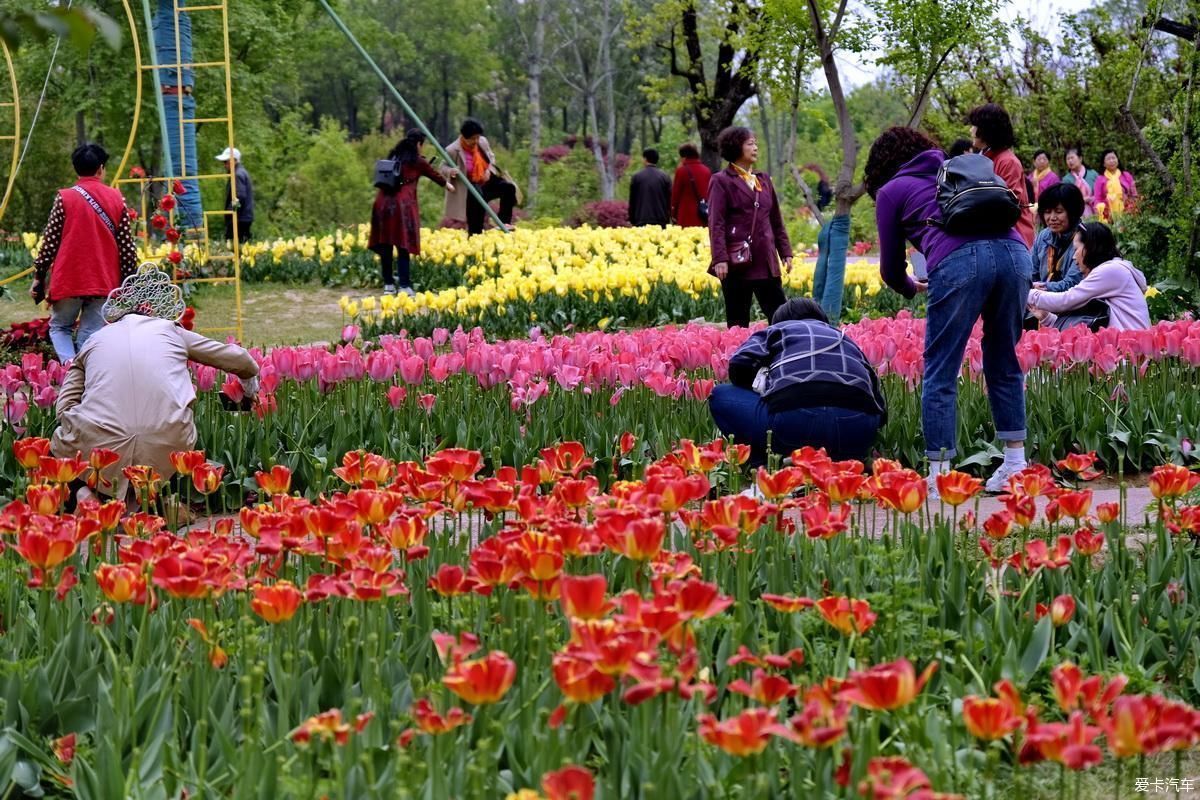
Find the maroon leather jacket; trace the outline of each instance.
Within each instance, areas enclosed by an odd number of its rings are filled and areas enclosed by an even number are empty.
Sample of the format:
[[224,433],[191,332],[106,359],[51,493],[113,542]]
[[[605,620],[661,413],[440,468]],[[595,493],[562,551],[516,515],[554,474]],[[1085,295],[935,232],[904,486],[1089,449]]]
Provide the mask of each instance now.
[[[759,280],[780,276],[780,260],[792,258],[792,251],[773,185],[769,176],[761,172],[754,172],[759,181],[760,189],[756,194],[731,166],[712,176],[709,189],[709,228],[712,259],[709,272],[713,272],[712,265],[723,262],[729,264],[729,276],[747,280]],[[748,237],[753,229],[751,245],[752,261],[746,265],[735,265],[729,262],[729,249]]]

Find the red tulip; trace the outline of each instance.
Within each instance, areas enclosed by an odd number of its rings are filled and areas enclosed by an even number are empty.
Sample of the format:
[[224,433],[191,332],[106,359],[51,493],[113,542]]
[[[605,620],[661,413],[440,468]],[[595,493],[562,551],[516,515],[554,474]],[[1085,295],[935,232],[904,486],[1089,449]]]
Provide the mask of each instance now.
[[484,658],[455,664],[442,679],[442,683],[451,691],[467,702],[478,705],[497,703],[509,689],[515,679],[517,670],[515,662],[501,651],[492,651]]
[[746,696],[765,706],[772,706],[795,694],[796,688],[785,678],[776,674],[768,673],[761,669],[756,669],[753,674],[751,684],[741,679],[735,680],[728,685],[729,691]]
[[1081,490],[1077,491],[1062,492],[1056,499],[1064,514],[1078,520],[1087,515],[1091,506],[1093,495],[1092,490]]
[[106,598],[115,603],[132,602],[140,606],[146,600],[147,582],[144,574],[132,565],[99,564],[92,574]]
[[547,800],[593,800],[595,793],[595,783],[592,774],[582,766],[569,765],[556,771],[547,773],[543,776],[541,784]]
[[203,451],[195,450],[190,451],[175,451],[170,454],[170,461],[174,469],[181,475],[185,477],[190,477],[195,468],[204,463],[206,459]]
[[1080,480],[1089,481],[1101,476],[1104,472],[1093,469],[1098,457],[1094,450],[1086,454],[1072,453],[1065,458],[1056,462],[1060,470],[1076,474]]
[[38,437],[28,437],[22,439],[14,440],[12,447],[18,464],[27,471],[39,468],[42,457],[48,457],[50,450],[50,440]]
[[205,495],[211,494],[219,488],[224,471],[224,466],[204,462],[193,469],[192,474],[193,484],[197,491]]
[[290,487],[292,474],[290,469],[283,465],[275,465],[268,472],[256,471],[255,476],[257,485],[268,495],[288,494]]
[[552,663],[552,674],[563,695],[573,702],[586,705],[604,696],[616,688],[616,682],[613,677],[599,670],[594,659],[581,654],[559,652],[554,655]]
[[964,698],[962,713],[967,730],[973,737],[988,741],[1002,738],[1021,727],[1022,719],[1020,711],[1004,698],[983,698],[969,696]]
[[979,479],[962,472],[952,470],[938,475],[935,480],[940,498],[942,502],[952,506],[958,506],[968,501],[974,497],[982,490],[983,482]]
[[612,603],[606,599],[607,579],[602,573],[584,576],[562,575],[560,582],[560,598],[564,612],[568,618],[589,619],[600,619],[612,608]]
[[736,716],[721,722],[709,714],[701,714],[698,718],[700,736],[706,741],[735,756],[744,756],[756,754],[765,750],[772,736],[786,731],[777,724],[775,710],[762,708],[749,708]]
[[764,593],[761,597],[762,600],[776,610],[786,613],[793,613],[804,609],[813,607],[816,603],[812,599],[805,597],[799,597],[788,595],[783,595]]
[[916,675],[913,666],[907,659],[902,658],[894,662],[878,665],[865,671],[852,671],[840,696],[857,706],[872,710],[893,710],[911,703],[920,692],[937,667],[936,661],[930,663],[920,676]]
[[472,717],[464,712],[461,708],[453,707],[443,716],[437,712],[430,698],[420,698],[414,702],[410,708],[410,712],[417,727],[426,734],[437,735],[449,732],[472,721]]
[[1152,495],[1157,499],[1174,499],[1185,495],[1200,484],[1200,474],[1195,473],[1182,466],[1171,464],[1165,464],[1157,467],[1152,471],[1149,481],[1149,487]]
[[998,540],[1005,538],[1011,533],[1014,523],[1013,515],[1007,510],[1000,510],[992,514],[984,521],[983,528],[984,533],[991,539]]
[[873,626],[878,616],[872,612],[868,601],[830,595],[816,602],[816,608],[826,622],[846,635],[863,634]]
[[251,608],[259,616],[269,623],[275,624],[289,620],[294,616],[303,600],[302,592],[290,581],[282,580],[270,586],[256,585],[253,589],[253,597],[251,601]]

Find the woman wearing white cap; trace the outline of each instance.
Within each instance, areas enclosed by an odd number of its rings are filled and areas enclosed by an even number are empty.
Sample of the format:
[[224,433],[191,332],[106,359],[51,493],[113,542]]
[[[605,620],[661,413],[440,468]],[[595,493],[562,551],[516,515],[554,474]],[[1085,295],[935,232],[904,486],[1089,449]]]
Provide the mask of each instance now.
[[215,157],[217,161],[228,162],[230,169],[236,180],[236,203],[233,198],[231,187],[227,188],[225,209],[231,213],[226,216],[225,239],[233,240],[233,223],[236,218],[238,242],[247,242],[251,235],[251,227],[254,217],[254,206],[253,187],[249,174],[242,165],[240,149],[227,147],[222,153]]

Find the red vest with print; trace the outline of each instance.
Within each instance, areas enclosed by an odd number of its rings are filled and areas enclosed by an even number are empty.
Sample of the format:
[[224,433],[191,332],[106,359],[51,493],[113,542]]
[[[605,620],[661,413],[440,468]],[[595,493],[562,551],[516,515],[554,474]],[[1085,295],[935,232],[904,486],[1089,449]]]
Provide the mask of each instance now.
[[[47,299],[52,302],[71,297],[104,297],[121,283],[118,250],[115,237],[87,200],[72,187],[58,191],[65,213],[62,240],[50,272]],[[81,177],[76,184],[85,189],[107,214],[114,226],[119,225],[126,206],[122,194],[94,177]]]

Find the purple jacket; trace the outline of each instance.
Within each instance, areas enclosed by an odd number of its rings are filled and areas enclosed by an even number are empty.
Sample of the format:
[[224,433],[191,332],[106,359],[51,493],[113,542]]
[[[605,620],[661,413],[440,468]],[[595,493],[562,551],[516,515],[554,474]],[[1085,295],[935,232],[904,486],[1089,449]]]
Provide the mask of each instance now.
[[[916,291],[914,282],[907,272],[905,245],[906,238],[926,259],[927,272],[932,274],[943,259],[964,244],[986,237],[953,235],[936,226],[927,225],[925,220],[942,218],[936,198],[937,173],[945,159],[944,152],[935,149],[923,152],[908,162],[878,191],[876,199],[876,216],[879,240],[881,278],[892,288],[906,297],[913,297]],[[994,238],[1012,239],[1024,244],[1024,240],[1014,227],[1008,234]]]
[[[712,175],[709,187],[709,232],[713,265],[723,262],[729,264],[729,277],[737,276],[746,280],[757,280],[780,276],[780,259],[792,258],[792,251],[771,179],[765,173],[755,172],[760,184],[760,190],[757,194],[758,207],[753,206],[757,195],[731,167]],[[729,251],[732,246],[750,236],[753,228],[751,247],[752,262],[748,265],[738,266],[729,262]]]

